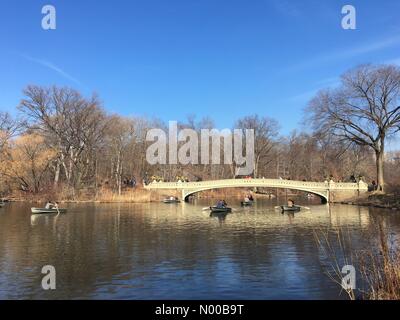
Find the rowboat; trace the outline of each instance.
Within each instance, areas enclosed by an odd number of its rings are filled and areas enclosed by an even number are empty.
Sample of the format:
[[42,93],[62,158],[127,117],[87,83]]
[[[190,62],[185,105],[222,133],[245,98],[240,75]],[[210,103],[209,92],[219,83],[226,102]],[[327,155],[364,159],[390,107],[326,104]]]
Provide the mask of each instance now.
[[252,206],[254,202],[252,201],[242,201],[241,204],[243,206]]
[[287,211],[296,212],[301,210],[301,207],[299,206],[291,206],[283,205],[285,206],[280,206],[281,210],[283,211]]
[[164,198],[163,203],[169,204],[176,203],[180,203],[180,200],[178,199],[165,199]]
[[211,212],[214,213],[228,213],[232,211],[232,208],[226,207],[219,207],[213,206],[211,207],[210,208]]
[[42,208],[31,208],[31,213],[34,214],[51,214],[66,213],[67,211],[67,209],[60,209],[54,208],[50,209]]

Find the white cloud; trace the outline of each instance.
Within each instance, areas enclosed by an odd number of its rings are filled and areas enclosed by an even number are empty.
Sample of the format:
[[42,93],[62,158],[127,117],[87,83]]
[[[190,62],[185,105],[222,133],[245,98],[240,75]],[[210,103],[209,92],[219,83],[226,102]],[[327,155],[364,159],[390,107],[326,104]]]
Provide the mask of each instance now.
[[291,2],[286,0],[275,0],[271,2],[271,3],[276,11],[280,13],[281,14],[293,17],[297,17],[301,15],[301,12],[298,6],[295,5],[295,2]]
[[330,87],[335,87],[339,85],[340,81],[341,80],[337,77],[332,77],[324,79],[323,79],[319,81],[315,84],[314,89],[303,92],[295,95],[289,98],[290,101],[300,103],[306,103],[309,101],[322,89]]
[[362,55],[368,53],[384,49],[398,45],[400,45],[400,36],[392,36],[394,37],[387,38],[383,40],[379,40],[368,44],[364,44],[357,46],[336,51],[332,53],[323,54],[306,61],[301,62],[295,65],[289,66],[287,70],[291,72],[300,70],[305,69],[334,61],[346,59]]
[[67,73],[59,67],[52,63],[48,61],[40,59],[34,58],[30,56],[24,54],[20,54],[20,56],[27,60],[28,60],[43,66],[53,71],[54,71],[63,77],[79,85],[81,85],[81,82],[69,74]]

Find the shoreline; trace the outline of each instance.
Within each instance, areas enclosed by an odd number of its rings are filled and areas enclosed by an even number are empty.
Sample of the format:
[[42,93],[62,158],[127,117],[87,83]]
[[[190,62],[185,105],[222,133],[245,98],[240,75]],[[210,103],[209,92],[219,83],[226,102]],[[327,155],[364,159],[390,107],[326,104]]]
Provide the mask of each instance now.
[[365,202],[353,202],[343,201],[338,204],[350,205],[364,207],[374,208],[385,209],[395,211],[400,211],[400,207],[397,207],[388,205],[380,204],[376,204]]
[[[99,196],[98,199],[91,198],[83,199],[59,199],[58,195],[48,196],[40,196],[22,197],[24,196],[14,194],[8,198],[3,198],[5,201],[10,202],[43,203],[47,201],[46,199],[54,199],[56,202],[66,204],[73,203],[78,204],[82,203],[91,204],[89,203],[98,204],[125,203],[135,204],[158,203],[162,202],[163,199],[171,195],[178,196],[179,198],[179,194],[174,192],[169,193],[163,192],[148,191],[141,189],[117,195],[108,193],[104,193]],[[371,193],[365,196],[331,203],[383,209],[395,211],[400,211],[400,195],[394,194]],[[231,190],[227,191],[206,191],[199,197],[196,199],[207,199],[214,200],[220,198],[233,198],[241,199],[246,190]],[[276,197],[265,194],[253,193],[254,199],[276,199]],[[297,195],[290,195],[295,197]]]
[[400,211],[400,195],[394,194],[388,194],[372,193],[365,197],[359,198],[351,200],[345,201],[340,202],[341,204],[352,205],[367,207],[385,209],[395,211]]
[[[56,202],[66,204],[141,204],[158,203],[162,203],[162,200],[138,201],[114,200],[62,200]],[[381,203],[375,202],[368,200],[353,200],[349,201],[344,201],[332,203],[333,204],[339,204],[356,206],[374,208],[384,209],[394,211],[400,211],[400,205],[395,205],[388,203]],[[41,200],[17,199],[13,199],[11,200],[7,200],[7,202],[12,203],[41,203],[46,202]],[[202,199],[210,199],[214,200],[219,198],[217,197],[203,197]],[[239,199],[241,198],[235,197],[233,197]]]

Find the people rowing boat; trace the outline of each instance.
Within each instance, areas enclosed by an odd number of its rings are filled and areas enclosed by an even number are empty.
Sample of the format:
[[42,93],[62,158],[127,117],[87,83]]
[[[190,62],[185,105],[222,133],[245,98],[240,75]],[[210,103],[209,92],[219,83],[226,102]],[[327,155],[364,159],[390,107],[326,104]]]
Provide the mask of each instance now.
[[220,208],[226,208],[227,206],[227,204],[225,200],[219,200],[216,205],[215,207]]
[[216,204],[215,206],[210,207],[211,212],[218,213],[225,213],[233,211],[231,210],[233,209],[229,208],[225,200],[219,200]]
[[250,194],[248,195],[246,195],[244,199],[245,200],[241,202],[242,206],[251,206],[253,204],[254,200],[253,196]]
[[296,205],[295,204],[293,200],[292,199],[288,199],[287,204],[288,205],[282,206],[281,207],[282,211],[300,211],[301,209],[301,207]]
[[31,208],[31,213],[34,214],[50,214],[55,213],[59,214],[62,213],[66,213],[67,210],[63,208],[59,208],[58,204],[57,202],[53,202],[49,200],[48,200],[44,208]]
[[48,200],[45,206],[45,209],[56,209],[58,208],[58,204],[56,202],[52,202],[49,200]]
[[180,201],[177,197],[171,196],[163,200],[164,203],[179,203]]

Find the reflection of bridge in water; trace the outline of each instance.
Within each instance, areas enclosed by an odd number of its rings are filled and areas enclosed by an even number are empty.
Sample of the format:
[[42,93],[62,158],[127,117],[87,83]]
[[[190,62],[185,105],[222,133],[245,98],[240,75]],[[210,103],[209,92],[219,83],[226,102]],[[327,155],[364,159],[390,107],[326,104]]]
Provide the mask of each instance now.
[[252,188],[256,187],[263,188],[273,188],[288,189],[302,191],[317,195],[321,198],[323,202],[333,202],[342,201],[359,195],[368,191],[368,185],[362,181],[355,183],[338,183],[333,181],[317,182],[297,181],[293,180],[271,179],[226,179],[224,180],[217,180],[194,182],[153,182],[145,186],[146,189],[153,190],[180,190],[182,193],[182,199],[187,200],[189,196],[198,192],[215,189],[228,188]]

